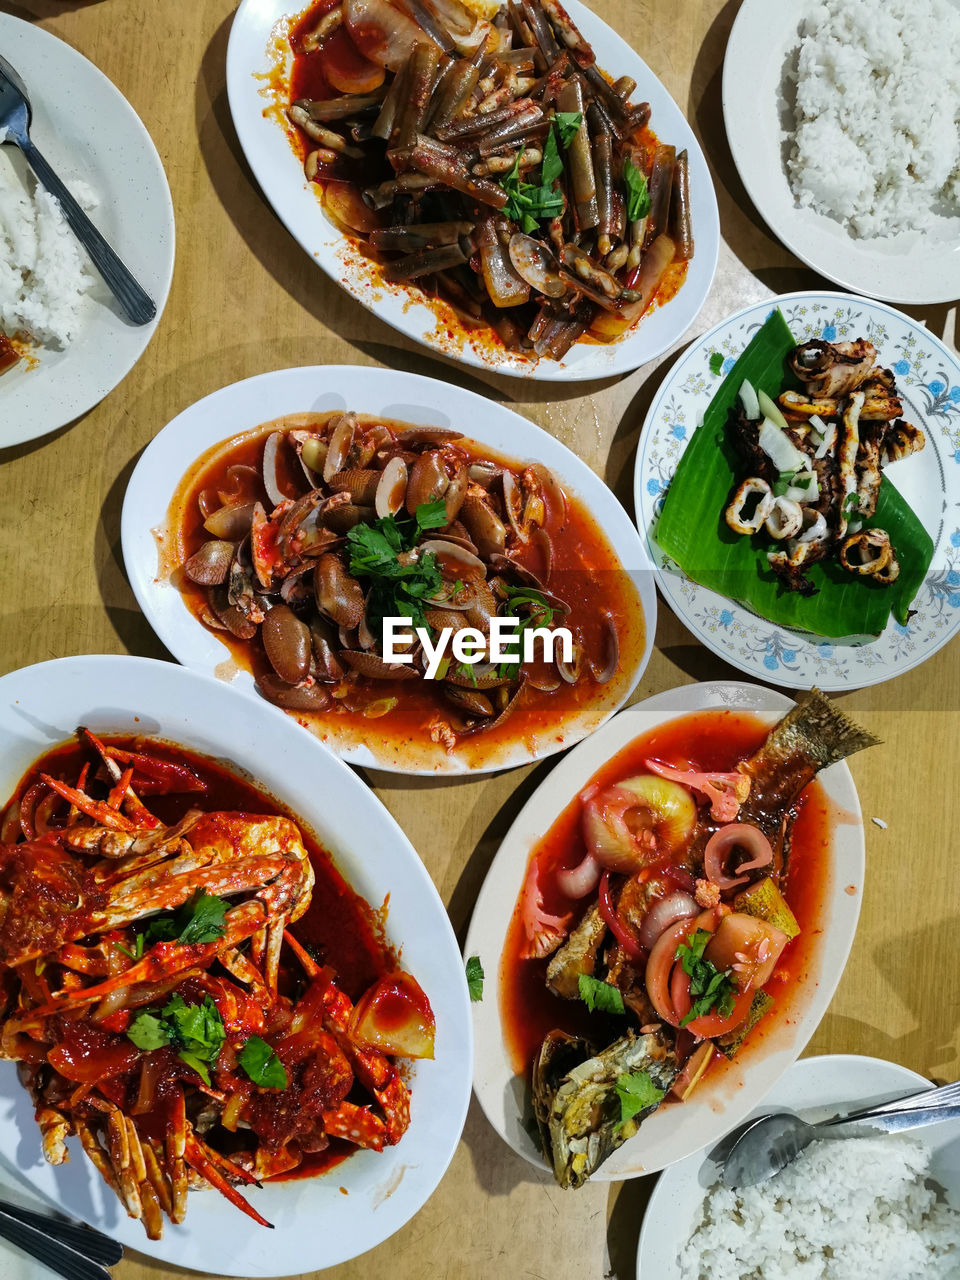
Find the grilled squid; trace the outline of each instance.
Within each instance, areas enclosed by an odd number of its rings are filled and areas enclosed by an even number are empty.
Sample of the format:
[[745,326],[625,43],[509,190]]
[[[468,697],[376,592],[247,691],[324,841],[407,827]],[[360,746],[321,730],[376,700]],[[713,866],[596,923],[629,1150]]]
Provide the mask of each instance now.
[[761,478],[752,477],[743,481],[739,486],[725,512],[725,520],[731,530],[739,534],[753,534],[759,531],[774,507],[775,500],[769,484]]
[[905,458],[914,452],[918,452],[923,449],[925,442],[925,436],[921,429],[904,421],[897,421],[888,433],[884,441],[883,450],[883,461],[888,464]]
[[845,395],[859,388],[873,372],[877,353],[872,343],[863,338],[855,341],[833,344],[820,340],[814,340],[798,345],[788,357],[792,370],[804,385],[809,396],[830,397]]
[[893,557],[893,551],[888,534],[882,529],[873,528],[868,530],[863,530],[848,537],[841,546],[839,556],[840,562],[845,569],[859,576],[868,576],[873,577],[887,570]]
[[803,524],[803,511],[800,504],[782,496],[774,499],[770,510],[764,522],[764,526],[771,537],[779,541],[792,537],[800,532]]

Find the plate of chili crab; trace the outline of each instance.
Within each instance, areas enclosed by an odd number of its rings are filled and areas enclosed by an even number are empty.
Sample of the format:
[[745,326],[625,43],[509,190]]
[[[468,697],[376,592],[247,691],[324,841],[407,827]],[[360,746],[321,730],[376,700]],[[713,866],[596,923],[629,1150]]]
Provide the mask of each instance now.
[[877,742],[816,690],[796,704],[777,692],[743,683],[685,685],[628,708],[563,759],[528,802],[502,843],[479,895],[464,950],[488,975],[482,1001],[474,1004],[475,1092],[490,1122],[515,1152],[568,1188],[653,1173],[714,1141],[753,1109],[802,1050],[830,1002],[854,938],[864,877],[864,840],[857,794],[845,757]]
[[470,1091],[471,1043],[467,993],[454,935],[430,878],[396,824],[357,777],[274,708],[239,697],[217,681],[152,660],[105,656],[61,659],[3,677],[3,807],[0,849],[0,991],[2,995],[0,1141],[35,1190],[121,1241],[174,1265],[243,1276],[284,1275],[334,1265],[380,1243],[412,1217],[436,1187],[458,1142]]
[[712,284],[719,244],[718,214],[710,173],[693,131],[667,91],[629,45],[578,0],[564,7],[555,0],[465,6],[458,0],[322,0],[309,6],[245,0],[232,25],[226,69],[231,112],[244,152],[268,200],[307,253],[347,292],[403,334],[457,360],[504,374],[559,380],[607,377],[639,367],[675,343],[695,319]]
[[[125,496],[122,525],[124,559],[136,597],[159,637],[184,665],[234,682],[239,690],[282,707],[341,756],[354,763],[404,772],[463,773],[510,767],[553,753],[593,731],[627,700],[647,664],[655,630],[656,601],[650,561],[633,525],[607,487],[571,451],[522,417],[477,395],[413,374],[343,366],[283,370],[231,385],[188,408],[157,435],[138,462]],[[445,653],[432,669],[425,641],[411,642],[407,663],[385,658],[384,617],[404,617],[436,642],[472,627],[480,660],[469,666]],[[567,654],[535,648],[531,661],[493,661],[489,635],[497,619],[515,619],[520,632],[566,628],[572,642]]]

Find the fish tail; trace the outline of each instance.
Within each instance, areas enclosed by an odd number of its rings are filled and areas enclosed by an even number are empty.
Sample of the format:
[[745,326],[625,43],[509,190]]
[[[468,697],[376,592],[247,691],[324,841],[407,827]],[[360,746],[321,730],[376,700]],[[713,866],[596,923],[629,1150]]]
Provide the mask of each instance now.
[[819,768],[824,768],[868,747],[879,744],[880,739],[858,725],[819,690],[814,687],[806,697],[796,705],[771,732],[760,754],[773,759],[799,755],[805,756]]

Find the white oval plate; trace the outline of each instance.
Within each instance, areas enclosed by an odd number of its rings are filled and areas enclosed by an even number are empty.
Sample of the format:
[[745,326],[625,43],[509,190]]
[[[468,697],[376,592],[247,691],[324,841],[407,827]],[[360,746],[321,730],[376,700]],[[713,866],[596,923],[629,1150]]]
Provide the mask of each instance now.
[[[263,80],[272,63],[268,49],[285,18],[303,10],[300,0],[242,0],[231,28],[227,60],[227,86],[232,117],[245,155],[262,190],[292,235],[329,276],[372,312],[410,338],[465,364],[502,374],[557,381],[572,381],[609,377],[635,369],[671,347],[695,320],[712,286],[719,246],[719,224],[715,193],[707,164],[693,131],[667,91],[629,45],[578,0],[569,0],[567,10],[595,49],[599,65],[617,75],[630,75],[638,82],[634,98],[651,104],[651,125],[663,142],[688,149],[695,252],[685,283],[673,299],[653,311],[622,339],[610,345],[576,343],[563,361],[531,359],[491,345],[489,337],[474,343],[449,312],[448,319],[418,299],[416,291],[372,280],[368,262],[326,216],[315,189],[305,181],[302,166],[274,115],[263,110],[273,99]],[[457,337],[449,336],[452,321]]]
[[[788,64],[795,68],[802,20],[814,7],[813,0],[783,0],[775,5],[766,0],[744,0],[731,29],[724,60],[722,82],[723,112],[728,140],[737,171],[752,201],[775,235],[805,263],[841,286],[872,297],[905,303],[935,303],[955,300],[960,294],[960,254],[956,251],[960,232],[960,217],[936,217],[932,228],[879,238],[854,238],[839,221],[796,203],[785,168],[785,119],[792,128],[792,114],[783,95],[783,75]],[[924,35],[935,43],[938,34],[933,30]]]
[[[87,297],[82,329],[64,351],[44,347],[36,350],[37,366],[27,369],[25,361],[0,378],[0,448],[38,438],[77,419],[117,386],[138,361],[156,330],[168,296],[174,263],[175,231],[172,201],[162,163],[148,132],[129,103],[103,73],[70,46],[35,25],[0,12],[0,49],[26,83],[33,108],[32,137],[63,181],[84,180],[100,200],[89,216],[157,305],[157,317],[147,325],[135,326],[123,316],[100,277]],[[0,182],[15,181],[26,168],[14,147],[0,147]]]
[[241,697],[220,683],[172,664],[133,657],[83,656],[39,664],[0,678],[0,740],[4,742],[0,787],[4,803],[31,761],[83,724],[98,732],[153,734],[217,758],[249,775],[311,829],[354,889],[376,909],[390,895],[386,934],[429,996],[437,1022],[436,1060],[412,1064],[412,1124],[398,1145],[381,1153],[361,1150],[323,1176],[266,1186],[250,1196],[277,1230],[261,1229],[213,1190],[190,1194],[185,1224],[166,1224],[162,1241],[148,1241],[140,1223],[131,1220],[74,1141],[70,1164],[57,1168],[44,1164],[32,1106],[10,1063],[0,1068],[0,1146],[35,1188],[69,1214],[86,1221],[138,1251],[163,1259],[168,1265],[250,1278],[288,1275],[336,1265],[382,1242],[414,1216],[437,1186],[457,1146],[469,1100],[472,1051],[468,993],[457,944],[445,910],[428,873],[393,818],[357,776],[273,706]]
[[[874,685],[914,668],[944,646],[960,626],[960,360],[918,322],[886,305],[846,294],[816,291],[783,295],[743,308],[695,341],[672,367],[647,414],[635,467],[635,511],[657,569],[657,584],[674,613],[702,643],[726,661],[751,676],[795,690],[817,686],[827,692]],[[772,624],[741,605],[691,581],[656,545],[654,526],[676,466],[722,380],[708,368],[712,352],[723,354],[725,375],[772,310],[778,305],[798,342],[820,337],[837,341],[868,337],[877,346],[879,363],[893,368],[908,420],[923,428],[927,444],[920,453],[884,469],[932,537],[935,549],[928,575],[911,607],[916,611],[905,626],[891,619],[881,636],[828,639]]]
[[[791,1066],[753,1114],[760,1115],[782,1108],[797,1112],[813,1123],[846,1110],[874,1105],[929,1086],[931,1082],[912,1070],[888,1061],[856,1055],[831,1055],[802,1059]],[[672,1166],[660,1178],[646,1207],[637,1256],[637,1280],[682,1280],[678,1254],[693,1233],[700,1218],[705,1191],[719,1179],[719,1166],[702,1150]],[[960,1120],[952,1119],[908,1135],[922,1142],[931,1153],[932,1177],[944,1188],[951,1203],[960,1209]]]
[[344,759],[359,765],[407,773],[476,773],[520,765],[562,750],[594,730],[628,699],[650,658],[656,625],[656,597],[651,563],[641,539],[620,504],[597,475],[560,442],[519,415],[479,395],[431,379],[386,369],[344,366],[319,366],[277,371],[235,383],[196,402],[160,431],[142,455],[127,487],[122,516],[122,546],[127,573],[142,610],[164,644],[186,667],[234,679],[235,687],[262,702],[250,673],[221,665],[231,656],[225,645],[193,616],[176,587],[158,575],[156,529],[166,524],[168,504],[183,475],[199,455],[218,442],[286,414],[354,409],[358,412],[455,429],[510,458],[541,461],[555,472],[568,492],[580,499],[593,515],[637,588],[644,617],[646,645],[634,671],[620,672],[593,705],[559,726],[545,723],[545,737],[534,746],[505,741],[481,758],[477,738],[462,756],[427,741],[415,745],[416,755],[401,759],[392,748],[338,728],[335,716],[323,721],[324,741]]
[[[511,1148],[551,1178],[538,1147],[523,1125],[529,1084],[514,1074],[501,1030],[499,966],[508,927],[525,876],[530,852],[595,772],[629,743],[677,717],[704,710],[732,708],[754,714],[772,726],[794,705],[785,695],[755,685],[715,682],[689,685],[656,695],[625,710],[561,760],[530,798],[504,838],[480,891],[464,949],[464,956],[478,955],[487,975],[483,1002],[472,1004],[475,1050],[474,1091],[489,1121]],[[817,775],[827,795],[847,820],[835,828],[831,871],[825,891],[822,939],[809,986],[797,990],[789,1009],[789,1022],[769,1031],[765,1055],[751,1054],[737,1071],[736,1060],[720,1081],[705,1080],[688,1102],[660,1110],[645,1120],[638,1134],[607,1159],[591,1181],[617,1181],[653,1173],[703,1147],[736,1125],[766,1094],[803,1049],[823,1015],[836,988],[852,944],[860,909],[864,872],[864,840],[858,796],[848,766],[842,762]]]

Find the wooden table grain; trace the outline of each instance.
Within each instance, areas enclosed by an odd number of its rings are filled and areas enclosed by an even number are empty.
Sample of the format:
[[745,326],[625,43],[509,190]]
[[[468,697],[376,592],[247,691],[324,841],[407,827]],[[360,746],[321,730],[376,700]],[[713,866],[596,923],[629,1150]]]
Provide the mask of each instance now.
[[[120,550],[120,512],[126,482],[141,451],[158,430],[191,402],[241,377],[299,364],[346,363],[399,367],[471,387],[512,406],[575,449],[632,511],[632,461],[644,415],[665,373],[685,343],[736,308],[782,291],[824,284],[771,237],[735,174],[723,130],[720,89],[723,52],[738,0],[594,0],[594,6],[642,55],[685,111],[710,161],[719,200],[723,240],[715,286],[697,322],[676,351],[624,378],[562,386],[500,378],[437,360],[367,313],[310,263],[273,214],[250,176],[231,123],[225,88],[225,54],[234,0],[23,0],[0,8],[46,28],[92,59],[126,95],[149,129],[166,167],[176,209],[178,249],[172,292],[160,328],[140,364],[102,404],[66,431],[0,453],[0,673],[63,654],[107,652],[169,657],[141,615],[125,577]],[[941,1081],[960,1075],[958,985],[960,966],[960,788],[960,672],[956,642],[921,667],[878,687],[842,695],[843,706],[887,742],[851,761],[866,819],[868,873],[859,932],[842,983],[807,1052],[851,1052],[886,1057]],[[509,1151],[473,1103],[454,1163],[424,1210],[389,1242],[328,1274],[342,1280],[413,1280],[426,1275],[452,1280],[507,1276],[576,1280],[632,1280],[641,1219],[653,1178],[564,1193]],[[550,767],[549,763],[472,781],[446,783],[370,772],[367,779],[410,837],[437,884],[461,938],[486,870],[515,814]],[[698,680],[737,677],[661,607],[654,654],[637,696]],[[183,1274],[129,1251],[116,1280],[170,1280]],[[956,309],[940,306],[909,310],[955,346]]]

